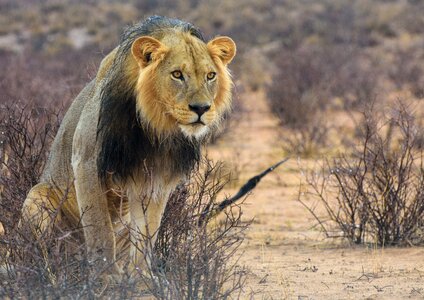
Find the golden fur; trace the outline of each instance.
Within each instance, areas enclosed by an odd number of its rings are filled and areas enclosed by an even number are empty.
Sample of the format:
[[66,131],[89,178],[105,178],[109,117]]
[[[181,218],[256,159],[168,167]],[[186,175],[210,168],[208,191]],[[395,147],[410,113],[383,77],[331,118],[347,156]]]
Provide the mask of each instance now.
[[[23,208],[23,222],[28,222],[36,230],[45,231],[54,223],[66,222],[73,225],[82,222],[87,249],[91,259],[111,264],[109,278],[114,278],[122,272],[115,259],[123,250],[129,235],[131,240],[130,255],[134,266],[143,266],[144,256],[144,237],[149,237],[154,242],[169,195],[179,182],[184,179],[199,160],[200,146],[207,140],[207,136],[218,127],[224,113],[230,109],[232,83],[227,67],[237,51],[234,43],[229,37],[218,37],[206,43],[198,30],[190,24],[177,20],[160,17],[152,17],[142,23],[137,24],[127,30],[120,45],[103,59],[96,77],[76,98],[64,118],[53,144],[48,162],[40,182],[29,193]],[[50,214],[58,209],[60,214]]]
[[[134,74],[137,81],[135,88],[137,92],[137,106],[155,133],[165,137],[180,129],[176,126],[192,122],[193,114],[188,108],[187,93],[191,96],[193,101],[206,101],[211,103],[211,108],[204,116],[208,125],[218,125],[220,116],[231,107],[231,90],[232,82],[226,68],[234,53],[230,54],[229,59],[221,56],[222,47],[234,47],[233,42],[228,38],[223,37],[215,39],[207,44],[185,32],[176,31],[171,35],[165,36],[161,42],[149,37],[142,37],[134,42],[132,49],[133,56],[137,61],[139,66],[135,66],[131,58],[129,73]],[[187,88],[187,92],[179,96],[184,100],[179,103],[175,101],[175,94],[180,92],[180,86],[175,86],[170,77],[157,81],[158,74],[168,74],[178,65],[183,73],[193,77]],[[218,75],[218,85],[213,95],[205,88],[205,77],[210,70],[216,71]],[[148,68],[144,67],[143,52],[149,52],[150,50],[155,54],[152,58],[153,62]],[[198,57],[194,60],[190,58],[191,52]],[[168,66],[166,61],[171,61],[176,65]],[[134,70],[138,70],[140,65],[140,71],[138,75]],[[161,99],[153,102],[149,99]],[[204,53],[209,53],[209,56],[204,56]]]

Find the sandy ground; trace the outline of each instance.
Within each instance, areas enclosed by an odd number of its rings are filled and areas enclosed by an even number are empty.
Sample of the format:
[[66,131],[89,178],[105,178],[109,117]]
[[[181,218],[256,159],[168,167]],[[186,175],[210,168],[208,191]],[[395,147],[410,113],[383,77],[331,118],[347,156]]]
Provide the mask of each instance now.
[[[294,158],[263,180],[248,199],[244,206],[245,219],[254,219],[242,248],[243,254],[240,263],[250,269],[243,298],[250,299],[424,299],[424,248],[397,248],[353,247],[334,240],[326,239],[313,227],[315,223],[311,216],[296,199],[302,177],[300,167],[313,164],[314,160],[304,161]],[[264,95],[259,92],[241,97],[246,110],[241,120],[216,144],[208,148],[209,156],[228,162],[239,171],[241,182],[253,176],[284,157],[279,136],[278,120],[274,118],[267,107]]]

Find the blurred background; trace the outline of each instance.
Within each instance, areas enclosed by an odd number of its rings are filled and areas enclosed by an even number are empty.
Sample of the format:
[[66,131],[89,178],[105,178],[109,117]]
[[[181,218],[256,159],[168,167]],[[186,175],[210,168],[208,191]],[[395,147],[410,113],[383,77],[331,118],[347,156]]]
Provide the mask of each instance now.
[[248,0],[242,1],[198,0],[90,1],[68,0],[0,0],[0,99],[1,103],[15,102],[31,103],[42,107],[60,106],[66,109],[70,102],[87,82],[94,77],[100,60],[119,43],[119,37],[125,26],[140,21],[153,14],[164,15],[186,20],[201,28],[207,38],[217,35],[230,35],[238,44],[238,54],[231,67],[235,78],[237,94],[235,105],[237,112],[241,111],[244,93],[263,91],[273,113],[279,118],[284,129],[293,135],[285,137],[285,151],[311,155],[332,144],[344,144],[342,135],[329,139],[330,128],[339,124],[328,124],[327,117],[332,113],[339,117],[342,133],[347,121],[344,116],[371,103],[385,105],[398,99],[418,100],[424,98],[424,2],[417,0],[318,0]]
[[[120,34],[125,26],[141,20],[153,14],[163,15],[184,19],[200,27],[208,38],[218,35],[229,35],[237,42],[239,53],[232,68],[237,82],[244,89],[268,89],[269,97],[295,98],[314,103],[309,109],[334,107],[339,108],[353,107],[370,98],[395,91],[409,92],[411,97],[423,98],[424,74],[424,2],[419,0],[321,0],[317,1],[301,0],[247,0],[243,1],[189,0],[102,1],[97,0],[0,0],[0,77],[1,101],[35,101],[44,105],[51,103],[67,105],[84,84],[94,77],[100,59],[118,44]],[[272,79],[280,83],[272,89]]]
[[[292,295],[324,295],[323,299],[342,299],[354,288],[370,296],[377,288],[374,281],[361,279],[380,278],[382,289],[389,287],[393,300],[405,296],[404,289],[422,295],[422,271],[414,272],[422,267],[422,252],[405,249],[387,255],[382,261],[390,261],[385,274],[377,254],[361,264],[356,263],[369,254],[343,247],[342,254],[325,250],[326,240],[316,239],[323,230],[326,236],[343,237],[355,244],[396,245],[424,245],[424,167],[424,0],[138,0],[127,1],[73,0],[0,0],[0,221],[7,232],[16,227],[22,203],[31,187],[38,182],[50,146],[64,113],[74,97],[95,75],[101,59],[119,43],[119,37],[125,27],[153,15],[163,15],[188,21],[200,27],[207,39],[220,35],[229,35],[238,45],[238,54],[230,66],[235,81],[234,110],[227,124],[231,124],[208,149],[211,158],[231,161],[236,179],[229,189],[234,189],[246,180],[282,158],[291,155],[300,158],[291,160],[257,187],[244,216],[255,220],[246,238],[243,260],[254,272],[247,282],[253,291],[259,290],[275,299]],[[323,162],[323,168],[314,168],[317,162]],[[319,260],[320,272],[314,265]],[[334,295],[329,297],[330,284]],[[347,262],[344,257],[356,257]],[[312,224],[320,224],[322,231]]]

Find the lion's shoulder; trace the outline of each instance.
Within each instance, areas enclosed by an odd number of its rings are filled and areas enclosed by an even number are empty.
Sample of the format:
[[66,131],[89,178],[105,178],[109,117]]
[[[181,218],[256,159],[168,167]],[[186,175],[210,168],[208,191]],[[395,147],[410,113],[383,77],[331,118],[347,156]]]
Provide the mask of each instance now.
[[106,57],[104,57],[100,64],[96,77],[96,85],[100,83],[100,81],[104,79],[107,75],[111,69],[114,61],[116,57],[118,51],[118,47],[117,47],[109,53]]

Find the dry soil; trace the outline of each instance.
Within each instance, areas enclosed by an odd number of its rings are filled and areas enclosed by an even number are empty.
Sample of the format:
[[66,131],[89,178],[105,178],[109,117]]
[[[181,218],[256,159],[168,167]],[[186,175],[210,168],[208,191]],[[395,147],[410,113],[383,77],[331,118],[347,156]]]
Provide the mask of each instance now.
[[[244,218],[253,220],[242,248],[243,253],[239,263],[249,268],[246,287],[242,298],[251,299],[424,299],[424,248],[379,248],[372,246],[354,247],[338,240],[325,239],[314,226],[315,222],[311,216],[297,200],[299,185],[302,180],[301,168],[315,164],[315,159],[302,160],[295,157],[262,181],[243,205]],[[226,161],[236,168],[242,182],[284,157],[281,139],[282,132],[278,125],[278,121],[272,114],[267,105],[265,96],[260,92],[240,96],[245,110],[241,119],[231,125],[228,133],[214,145],[209,147],[208,152],[212,158]],[[227,193],[235,192],[229,189]]]

